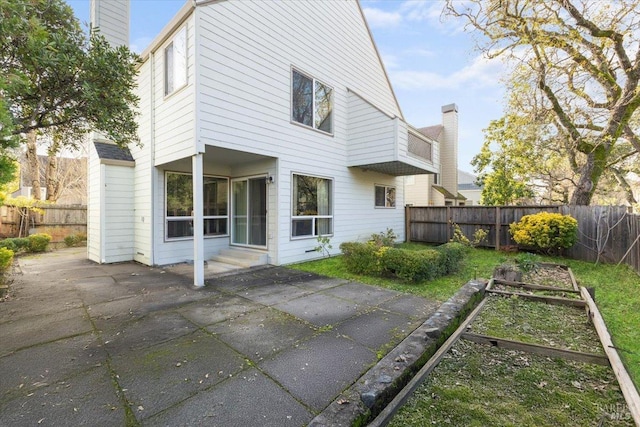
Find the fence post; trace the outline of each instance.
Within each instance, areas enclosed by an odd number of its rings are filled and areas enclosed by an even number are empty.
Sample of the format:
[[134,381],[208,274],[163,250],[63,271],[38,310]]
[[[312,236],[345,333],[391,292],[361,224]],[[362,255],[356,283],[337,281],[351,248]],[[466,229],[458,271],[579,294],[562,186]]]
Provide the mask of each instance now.
[[452,238],[451,234],[451,230],[453,226],[453,224],[451,220],[451,215],[450,210],[451,210],[449,206],[447,206],[446,209],[446,217],[447,225],[446,223],[447,229],[446,227],[447,233],[447,238],[446,242],[450,242]]
[[411,207],[407,205],[405,207],[405,242],[410,242],[411,240],[410,232],[411,226],[410,215],[410,211]]
[[495,250],[498,251],[500,250],[501,225],[500,214],[500,207],[496,205],[496,218],[495,229],[496,227],[495,236]]

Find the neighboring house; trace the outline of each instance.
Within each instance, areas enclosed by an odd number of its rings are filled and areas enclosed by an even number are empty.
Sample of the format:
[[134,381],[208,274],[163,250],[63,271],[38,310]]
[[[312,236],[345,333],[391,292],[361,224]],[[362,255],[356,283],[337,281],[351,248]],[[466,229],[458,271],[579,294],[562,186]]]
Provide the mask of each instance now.
[[[87,161],[86,157],[71,158],[72,157],[57,157],[57,167],[55,180],[58,187],[59,196],[55,203],[61,205],[86,205],[87,201]],[[33,180],[31,170],[24,154],[20,157],[19,168],[19,188],[10,195],[13,197],[23,196],[28,198],[32,198],[32,192]],[[47,191],[45,178],[49,157],[42,155],[38,155],[38,159],[40,170],[40,200],[46,200],[47,196]]]
[[[90,150],[88,258],[101,263],[131,260],[154,266],[194,260],[194,284],[203,285],[204,261],[212,258],[279,265],[319,258],[317,236],[329,236],[335,254],[341,242],[367,239],[389,227],[404,240],[404,176],[439,173],[439,143],[410,126],[404,119],[359,4],[355,1],[189,1],[141,55],[137,92],[140,99],[139,134],[142,146],[123,151],[98,137]],[[128,6],[125,0],[92,0],[92,22],[112,43],[123,44],[128,36]]]
[[419,175],[406,177],[404,183],[406,199],[406,204],[416,206],[461,206],[466,204],[466,197],[458,192],[458,176],[457,172],[458,146],[458,110],[456,104],[450,104],[442,107],[442,124],[417,129],[420,133],[439,146],[439,169],[436,175]]
[[482,187],[476,184],[477,180],[476,176],[470,173],[458,169],[458,193],[462,195],[466,198],[466,205],[480,205],[481,196],[482,192]]

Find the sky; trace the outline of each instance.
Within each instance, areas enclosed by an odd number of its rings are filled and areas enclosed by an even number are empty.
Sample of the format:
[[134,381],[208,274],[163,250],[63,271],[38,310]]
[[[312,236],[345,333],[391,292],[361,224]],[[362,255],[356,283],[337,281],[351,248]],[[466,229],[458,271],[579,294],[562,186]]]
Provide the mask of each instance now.
[[[406,120],[415,127],[431,126],[441,123],[441,106],[453,103],[457,104],[459,113],[459,145],[458,168],[473,173],[472,159],[480,150],[484,137],[482,130],[488,127],[490,121],[501,117],[504,91],[500,78],[504,68],[500,60],[487,60],[476,50],[473,35],[464,31],[464,22],[453,18],[440,19],[443,3],[439,0],[361,0],[361,4],[395,93]],[[186,0],[131,0],[130,48],[140,54],[184,4]],[[89,23],[89,0],[67,0],[82,23]]]

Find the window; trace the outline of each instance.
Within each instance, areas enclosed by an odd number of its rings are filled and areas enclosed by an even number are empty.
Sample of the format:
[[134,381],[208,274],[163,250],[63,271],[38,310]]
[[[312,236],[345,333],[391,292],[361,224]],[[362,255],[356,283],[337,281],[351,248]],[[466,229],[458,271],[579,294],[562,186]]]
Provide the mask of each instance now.
[[186,27],[184,27],[176,33],[171,43],[165,49],[165,95],[169,95],[187,84],[187,44]]
[[388,208],[395,208],[396,198],[396,191],[395,187],[389,186],[375,185],[375,207]]
[[[166,172],[165,176],[166,182],[166,235],[167,239],[189,237],[193,236],[193,188],[192,175],[187,173]],[[210,236],[227,235],[228,213],[228,178],[205,176],[203,180],[204,224],[204,236]]]
[[292,224],[292,237],[314,237],[332,234],[333,230],[332,182],[333,180],[309,176],[299,175],[293,175],[293,201]]
[[292,121],[332,134],[332,88],[322,83],[295,70],[292,70]]

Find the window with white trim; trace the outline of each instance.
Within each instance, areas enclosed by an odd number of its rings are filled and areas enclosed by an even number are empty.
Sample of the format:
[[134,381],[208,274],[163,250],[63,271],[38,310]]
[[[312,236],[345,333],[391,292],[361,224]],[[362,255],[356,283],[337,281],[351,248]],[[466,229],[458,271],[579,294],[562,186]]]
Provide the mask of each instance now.
[[332,123],[333,103],[332,95],[334,90],[325,84],[292,68],[292,107],[291,120],[295,122],[324,132],[333,133]]
[[375,207],[380,208],[395,208],[396,204],[396,188],[393,186],[375,185]]
[[293,190],[292,237],[315,237],[333,234],[333,214],[332,191],[333,181],[329,179],[303,175],[293,174]]
[[[167,239],[193,237],[193,182],[191,173],[165,172],[165,201],[166,207],[165,234]],[[223,236],[228,235],[228,221],[229,179],[224,177],[204,176],[203,181],[204,223],[204,236]]]
[[164,54],[165,65],[164,69],[165,73],[165,96],[169,95],[187,84],[187,38],[186,27],[182,27],[175,35],[172,41],[165,49]]

